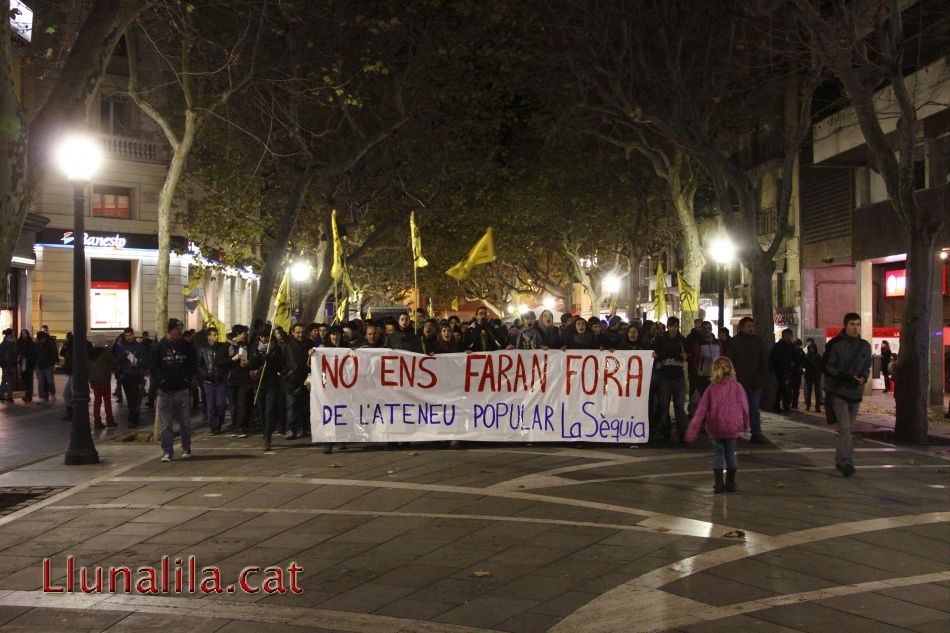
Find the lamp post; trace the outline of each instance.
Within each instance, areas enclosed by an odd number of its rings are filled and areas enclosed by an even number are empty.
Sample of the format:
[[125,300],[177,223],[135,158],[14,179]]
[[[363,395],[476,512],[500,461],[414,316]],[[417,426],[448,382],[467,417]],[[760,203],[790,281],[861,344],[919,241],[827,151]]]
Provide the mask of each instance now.
[[728,235],[724,235],[713,240],[709,247],[709,253],[712,258],[718,265],[718,293],[719,327],[723,327],[725,323],[724,304],[725,270],[727,265],[731,264],[735,256],[735,247]]
[[69,446],[65,458],[66,465],[96,464],[100,460],[94,444],[89,423],[89,399],[87,336],[87,298],[84,242],[85,188],[101,161],[101,150],[92,138],[77,135],[66,138],[59,147],[56,156],[60,168],[73,184],[74,217],[73,276],[73,338],[72,361],[73,365],[72,386],[72,401],[73,421]]

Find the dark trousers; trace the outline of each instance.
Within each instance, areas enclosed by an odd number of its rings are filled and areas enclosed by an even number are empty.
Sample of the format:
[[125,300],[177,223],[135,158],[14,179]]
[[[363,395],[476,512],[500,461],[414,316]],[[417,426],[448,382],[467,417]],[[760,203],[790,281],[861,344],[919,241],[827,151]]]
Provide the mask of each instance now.
[[227,391],[226,386],[223,382],[219,383],[204,382],[202,386],[204,393],[205,406],[210,428],[215,431],[219,431],[223,428],[224,419],[227,408]]
[[280,389],[279,385],[275,384],[270,385],[262,384],[257,394],[256,407],[257,414],[262,430],[264,439],[270,441],[274,431],[280,426],[279,407],[279,395]]
[[23,401],[28,402],[32,401],[33,395],[33,377],[34,371],[33,367],[28,367],[22,371],[20,377],[20,381],[25,391]]
[[248,423],[250,399],[251,392],[249,385],[241,385],[237,386],[227,385],[228,397],[231,408],[231,432],[248,433]]
[[797,409],[801,393],[802,379],[802,373],[798,372],[794,372],[790,377],[789,391],[790,397],[790,404],[792,408]]
[[309,414],[309,393],[305,387],[295,388],[285,387],[287,432],[295,433],[299,435],[310,429]]
[[791,408],[791,392],[792,388],[791,383],[791,375],[784,373],[775,373],[777,383],[775,397],[773,407],[775,411],[787,410]]
[[657,414],[657,422],[664,437],[670,437],[669,407],[671,398],[673,402],[673,407],[677,428],[677,436],[680,441],[684,438],[688,422],[685,410],[686,390],[685,378],[681,376],[674,378],[657,373],[656,378],[658,383]]
[[15,365],[4,365],[2,368],[2,378],[0,378],[0,399],[4,399],[13,400],[13,394],[15,382],[15,377],[17,369]]
[[138,426],[140,419],[141,395],[141,388],[142,378],[139,376],[122,376],[119,381],[121,387],[125,394],[128,408],[128,425],[131,427]]
[[805,378],[805,387],[804,391],[805,395],[805,401],[806,407],[810,407],[812,400],[812,394],[814,391],[814,396],[815,410],[819,412],[822,405],[822,393],[821,378],[820,374],[816,380],[812,380],[806,373]]
[[891,375],[890,371],[886,371],[882,370],[882,374],[884,381],[885,388],[884,389],[885,392],[891,392]]

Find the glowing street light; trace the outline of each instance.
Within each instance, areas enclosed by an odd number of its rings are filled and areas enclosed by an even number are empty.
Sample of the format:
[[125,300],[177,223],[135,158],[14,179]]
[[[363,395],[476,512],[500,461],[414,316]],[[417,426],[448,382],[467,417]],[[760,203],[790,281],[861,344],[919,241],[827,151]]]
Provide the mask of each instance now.
[[299,261],[292,264],[290,271],[292,280],[296,282],[301,283],[308,281],[310,278],[312,273],[312,269],[308,262]]
[[734,261],[736,254],[736,249],[728,235],[723,235],[712,240],[709,246],[709,253],[711,258],[717,263],[719,268],[718,309],[718,322],[719,327],[725,326],[724,315],[724,291],[726,270],[726,266],[730,265]]
[[620,289],[621,281],[619,277],[615,275],[611,274],[606,277],[603,281],[602,288],[603,286],[604,291],[610,294],[616,294]]
[[66,465],[99,464],[99,456],[94,444],[89,423],[89,399],[87,332],[88,323],[86,270],[84,246],[85,190],[87,184],[102,162],[102,153],[100,147],[91,137],[79,134],[67,136],[57,148],[54,155],[56,164],[73,185],[74,219],[73,264],[73,279],[72,398],[71,403],[73,416],[70,442],[65,458]]
[[554,297],[547,296],[543,299],[542,304],[544,308],[550,310],[554,310],[556,303]]
[[520,303],[518,307],[519,314],[523,314],[529,311],[529,306],[524,303]]

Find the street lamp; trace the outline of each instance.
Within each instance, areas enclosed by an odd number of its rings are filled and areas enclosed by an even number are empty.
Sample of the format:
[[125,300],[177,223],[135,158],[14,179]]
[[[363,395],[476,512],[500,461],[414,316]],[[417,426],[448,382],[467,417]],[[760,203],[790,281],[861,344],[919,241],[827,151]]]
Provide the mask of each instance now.
[[555,298],[551,296],[547,296],[543,299],[542,304],[545,309],[553,311],[555,307],[556,303]]
[[726,266],[731,264],[735,257],[736,250],[734,245],[727,234],[713,240],[709,246],[709,253],[712,258],[719,266],[718,308],[719,312],[719,327],[723,327],[725,323],[724,304],[724,296],[725,272]]
[[616,294],[620,289],[621,279],[617,276],[612,274],[605,277],[602,285],[605,292],[612,295]]
[[307,262],[299,261],[292,265],[290,269],[292,280],[299,283],[307,282],[310,279],[312,271],[311,267]]
[[56,162],[73,185],[74,216],[73,277],[73,351],[72,400],[73,422],[69,447],[64,460],[67,465],[95,464],[100,461],[94,444],[89,423],[89,399],[87,336],[87,305],[86,272],[84,245],[85,188],[93,174],[101,163],[102,155],[98,145],[91,137],[74,135],[63,140],[56,153]]

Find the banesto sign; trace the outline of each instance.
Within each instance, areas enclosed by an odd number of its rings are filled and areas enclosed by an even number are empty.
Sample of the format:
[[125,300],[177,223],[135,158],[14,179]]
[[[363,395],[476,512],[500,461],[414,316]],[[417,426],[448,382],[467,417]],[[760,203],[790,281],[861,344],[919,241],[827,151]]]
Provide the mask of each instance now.
[[[84,233],[84,246],[91,247],[124,248],[127,242],[126,238],[119,234],[102,236],[90,236],[89,233]],[[65,231],[60,240],[64,245],[73,245],[75,241],[75,235],[73,231]]]

